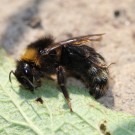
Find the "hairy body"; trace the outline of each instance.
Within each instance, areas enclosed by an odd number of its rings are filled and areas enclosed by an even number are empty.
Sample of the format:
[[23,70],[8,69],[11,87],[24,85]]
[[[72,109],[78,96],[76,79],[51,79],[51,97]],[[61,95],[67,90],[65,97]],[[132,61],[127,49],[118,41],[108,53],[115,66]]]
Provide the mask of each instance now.
[[27,88],[32,91],[36,88],[41,86],[41,78],[46,76],[50,76],[57,73],[57,77],[58,83],[68,103],[68,105],[71,111],[72,111],[71,103],[70,103],[68,91],[67,90],[65,84],[66,73],[68,73],[74,76],[78,76],[81,80],[83,80],[88,88],[90,94],[96,98],[98,98],[104,95],[108,89],[108,75],[109,77],[108,69],[105,62],[104,58],[92,48],[85,45],[86,42],[95,41],[99,41],[102,35],[103,34],[98,34],[94,35],[91,35],[80,37],[75,38],[60,42],[56,43],[54,41],[52,37],[48,37],[42,38],[34,42],[29,45],[19,61],[17,61],[17,64],[15,72],[11,71],[10,74],[13,73],[21,84]]

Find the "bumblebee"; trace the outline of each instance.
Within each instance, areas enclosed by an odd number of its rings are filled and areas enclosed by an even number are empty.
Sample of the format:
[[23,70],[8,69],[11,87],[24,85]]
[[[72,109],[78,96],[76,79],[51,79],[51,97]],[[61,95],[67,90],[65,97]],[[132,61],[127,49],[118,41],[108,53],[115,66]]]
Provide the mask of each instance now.
[[86,85],[89,91],[90,95],[94,96],[96,99],[99,98],[105,94],[108,89],[109,84],[108,81],[109,76],[108,67],[106,64],[105,60],[100,54],[96,52],[94,48],[88,46],[87,43],[90,42],[100,41],[102,38],[102,34],[92,34],[94,35],[89,35],[78,37],[72,38],[64,41],[56,42],[55,44],[53,37],[49,36],[39,39],[36,41],[32,43],[27,47],[25,52],[17,62],[16,65],[16,70],[9,73],[9,79],[11,83],[11,74],[15,74],[14,75],[20,84],[31,91],[34,91],[36,88],[41,86],[41,79],[44,77],[50,76],[56,74],[57,78],[58,84],[67,102],[71,112],[73,110],[72,109],[69,95],[66,87],[65,84],[66,75],[68,74],[79,77]]

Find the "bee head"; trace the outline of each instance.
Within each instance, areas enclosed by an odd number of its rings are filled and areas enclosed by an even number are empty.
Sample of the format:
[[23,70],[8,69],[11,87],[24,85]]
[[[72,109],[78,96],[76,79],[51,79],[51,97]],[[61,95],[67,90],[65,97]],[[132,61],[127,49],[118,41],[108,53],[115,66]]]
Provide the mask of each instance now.
[[37,79],[37,73],[38,73],[36,69],[33,64],[33,63],[25,61],[17,61],[17,66],[15,72],[11,71],[9,75],[9,79],[11,83],[11,74],[13,73],[22,86],[23,86],[28,89],[32,91],[36,88],[39,87],[41,82],[40,81],[39,76]]

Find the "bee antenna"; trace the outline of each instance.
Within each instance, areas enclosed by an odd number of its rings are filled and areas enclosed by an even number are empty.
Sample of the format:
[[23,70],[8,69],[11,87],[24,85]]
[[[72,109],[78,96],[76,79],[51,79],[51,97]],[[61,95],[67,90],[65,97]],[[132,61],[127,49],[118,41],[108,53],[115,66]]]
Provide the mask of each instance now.
[[11,74],[14,74],[12,75],[16,76],[13,70],[11,70],[9,74],[9,80],[12,84],[11,78]]

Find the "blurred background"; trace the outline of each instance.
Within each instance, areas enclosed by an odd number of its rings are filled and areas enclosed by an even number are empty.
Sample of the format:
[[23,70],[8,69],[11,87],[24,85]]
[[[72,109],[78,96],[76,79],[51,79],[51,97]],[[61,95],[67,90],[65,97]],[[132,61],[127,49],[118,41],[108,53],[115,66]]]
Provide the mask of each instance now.
[[[102,33],[106,33],[103,37],[102,43],[96,45],[95,48],[100,54],[102,54],[107,61],[108,64],[112,62],[117,63],[109,68],[110,72],[110,87],[109,91],[105,97],[99,99],[99,102],[105,105],[105,106],[114,110],[128,112],[135,115],[135,14],[135,0],[76,0],[72,1],[66,0],[25,0],[21,1],[15,0],[1,0],[0,7],[0,46],[5,49],[7,53],[15,59],[19,58],[20,55],[28,44],[36,40],[43,35],[52,34],[57,41],[62,40],[76,36],[91,34]],[[83,87],[83,84],[77,80],[71,78],[68,80],[68,84],[71,83]]]

